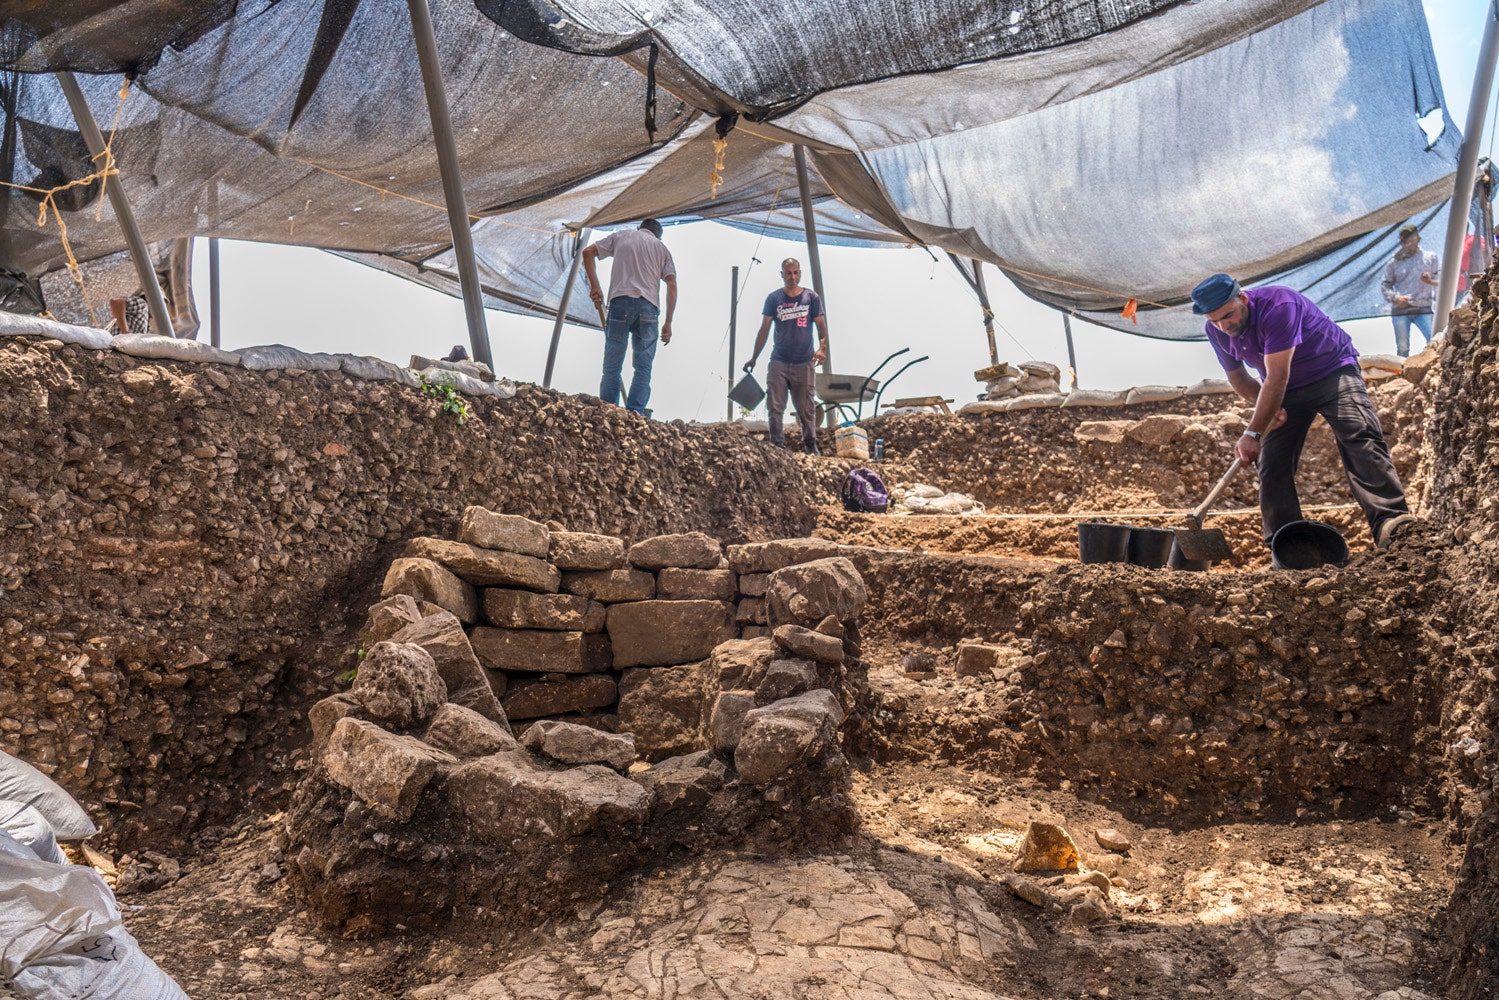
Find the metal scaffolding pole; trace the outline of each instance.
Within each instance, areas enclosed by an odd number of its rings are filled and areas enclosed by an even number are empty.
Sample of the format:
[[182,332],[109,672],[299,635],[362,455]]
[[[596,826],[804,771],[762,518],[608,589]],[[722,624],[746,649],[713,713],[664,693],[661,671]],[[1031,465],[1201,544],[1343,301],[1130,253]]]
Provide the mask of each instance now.
[[1476,69],[1452,200],[1449,204],[1449,216],[1436,301],[1433,328],[1436,335],[1445,332],[1449,315],[1455,300],[1458,269],[1475,180],[1479,149],[1490,92],[1494,81],[1496,57],[1499,52],[1499,0],[1490,1]]
[[490,347],[482,296],[459,165],[429,6],[426,0],[407,0],[426,96],[453,241],[453,246],[474,360],[494,368]]
[[[822,276],[810,190],[804,146],[798,145],[794,147],[794,153],[801,205],[808,248],[809,264],[811,269],[813,288],[823,301],[824,311],[827,302],[823,287]],[[822,366],[823,373],[832,372],[831,345]]]
[[1077,365],[1076,366],[1074,343],[1070,323],[1070,314],[1063,311],[1064,330],[1068,352],[1069,366],[1072,376],[1072,389],[1078,388]]
[[221,346],[221,311],[220,282],[221,278],[220,263],[219,241],[217,237],[210,237],[209,242],[210,319],[210,345],[217,348]]
[[988,342],[991,360],[991,364],[998,364],[999,360],[994,330],[994,315],[990,304],[982,271],[982,262],[976,259],[973,263],[975,289],[979,297],[983,313],[983,320]]
[[584,227],[577,235],[577,240],[566,284],[562,293],[550,344],[544,374],[543,386],[550,389],[562,330],[572,294],[575,286],[582,258],[582,253],[590,230]]
[[[118,176],[111,174],[105,178],[104,186],[126,241],[158,334],[173,336],[174,331],[152,260]],[[67,71],[59,71],[56,75],[88,149],[96,165],[103,167],[106,144],[84,95],[73,74]]]
[[[736,379],[735,363],[736,358],[737,312],[739,266],[731,266],[731,289],[729,334],[728,379],[731,388],[735,385]],[[734,403],[731,398],[727,403],[726,422],[732,423],[733,419]]]

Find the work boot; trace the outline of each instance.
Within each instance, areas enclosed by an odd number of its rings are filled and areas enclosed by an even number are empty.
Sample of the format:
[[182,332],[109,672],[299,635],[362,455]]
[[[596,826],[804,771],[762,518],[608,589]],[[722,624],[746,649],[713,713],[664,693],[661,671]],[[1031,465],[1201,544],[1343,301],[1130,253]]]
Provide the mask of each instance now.
[[820,450],[814,438],[813,440],[807,440],[803,442],[803,451],[807,454],[815,456],[820,456]]
[[1400,532],[1410,525],[1416,522],[1416,518],[1409,514],[1399,514],[1384,521],[1379,527],[1376,537],[1376,544],[1379,551],[1388,549]]

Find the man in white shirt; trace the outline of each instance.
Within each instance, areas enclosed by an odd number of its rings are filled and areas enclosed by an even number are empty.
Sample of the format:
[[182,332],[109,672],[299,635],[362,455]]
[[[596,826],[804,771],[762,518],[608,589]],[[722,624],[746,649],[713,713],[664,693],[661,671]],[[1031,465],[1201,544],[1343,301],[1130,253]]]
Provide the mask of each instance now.
[[637,230],[617,230],[583,250],[583,262],[590,285],[590,298],[601,309],[605,298],[597,272],[597,259],[613,257],[600,396],[606,402],[618,404],[622,386],[622,366],[627,345],[631,348],[633,374],[626,401],[627,410],[644,415],[650,395],[650,380],[656,347],[659,306],[659,283],[664,282],[668,291],[664,318],[660,323],[659,338],[662,345],[671,342],[671,324],[677,297],[676,272],[672,255],[661,240],[662,228],[657,219],[644,219]]
[[1382,293],[1391,306],[1391,315],[1395,333],[1397,354],[1403,357],[1410,355],[1410,329],[1413,324],[1429,342],[1431,338],[1435,295],[1439,279],[1439,262],[1436,253],[1420,250],[1420,232],[1414,224],[1406,224],[1399,231],[1400,248],[1385,268],[1382,283]]

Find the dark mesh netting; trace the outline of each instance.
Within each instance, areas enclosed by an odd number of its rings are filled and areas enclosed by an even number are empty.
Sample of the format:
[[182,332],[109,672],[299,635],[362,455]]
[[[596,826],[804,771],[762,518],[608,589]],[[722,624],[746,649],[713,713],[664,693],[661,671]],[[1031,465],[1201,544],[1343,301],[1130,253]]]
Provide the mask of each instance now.
[[[1405,219],[1439,227],[1460,141],[1443,103],[1420,0],[1247,0],[980,4],[962,0],[868,4],[653,0],[459,0],[433,9],[486,302],[501,308],[548,314],[557,308],[579,230],[655,218],[704,219],[796,237],[802,229],[792,145],[807,146],[814,213],[829,240],[917,242],[998,266],[1029,296],[1130,333],[1169,339],[1199,339],[1202,324],[1180,305],[1202,275],[1225,269],[1248,283],[1279,279],[1305,288],[1339,319],[1381,312],[1377,273]],[[80,77],[101,127],[110,131],[122,180],[149,240],[197,234],[325,247],[451,292],[457,289],[442,191],[406,4],[396,0],[285,0],[236,6],[128,3],[56,4],[5,29],[4,67],[145,68],[122,107],[119,77]],[[50,189],[94,170],[54,78],[12,72],[0,79],[5,114],[0,180]],[[0,264],[37,276],[65,263],[55,223],[36,225],[41,194],[0,187]],[[77,257],[90,260],[123,247],[111,210],[93,183],[56,194]],[[587,299],[571,303],[570,318],[595,323]],[[1129,299],[1139,302],[1138,323],[1118,316]]]

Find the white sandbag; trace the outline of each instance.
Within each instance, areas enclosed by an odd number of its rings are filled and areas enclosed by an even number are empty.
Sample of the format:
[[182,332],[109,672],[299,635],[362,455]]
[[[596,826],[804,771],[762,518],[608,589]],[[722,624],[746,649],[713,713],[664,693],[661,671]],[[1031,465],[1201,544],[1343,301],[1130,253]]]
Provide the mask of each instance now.
[[1397,374],[1403,371],[1406,359],[1398,355],[1390,354],[1371,354],[1359,356],[1359,366],[1367,373],[1371,369],[1378,369]]
[[153,359],[165,359],[181,361],[214,363],[235,366],[241,365],[239,356],[200,341],[148,334],[123,334],[113,338],[112,347],[130,356]]
[[998,398],[1009,393],[1019,385],[1020,378],[1013,376],[1007,376],[986,383],[986,390],[989,398]]
[[484,381],[495,381],[495,374],[485,363],[471,360],[459,361],[450,361],[426,358],[418,355],[412,355],[408,368],[421,372],[433,368],[457,372]]
[[1059,381],[1054,378],[1045,378],[1033,375],[1028,375],[1018,383],[1017,388],[1021,393],[1055,393],[1060,391]]
[[97,350],[109,349],[113,337],[107,332],[96,328],[77,326],[35,316],[0,311],[0,336],[37,337],[56,340]]
[[0,829],[28,848],[42,860],[58,864],[68,864],[67,859],[59,846],[52,827],[37,809],[22,802],[0,799]]
[[238,356],[243,367],[253,370],[287,370],[332,371],[340,370],[339,357],[324,353],[307,353],[282,345],[266,345],[241,349],[233,353]]
[[420,383],[438,386],[450,386],[460,393],[471,396],[490,396],[501,399],[507,399],[513,397],[516,391],[515,383],[508,378],[492,382],[485,382],[461,372],[440,368],[429,368],[416,374]]
[[1032,360],[1020,363],[1018,367],[1023,371],[1033,376],[1054,381],[1059,381],[1061,374],[1061,369],[1056,365],[1048,362]]
[[1137,387],[1130,389],[1126,397],[1126,404],[1131,405],[1138,403],[1142,403],[1174,400],[1182,397],[1183,393],[1182,387],[1172,386],[1151,385]]
[[10,835],[0,831],[0,951],[0,982],[7,983],[22,997],[43,1000],[65,997],[75,1000],[188,1000],[186,995],[143,951],[125,929],[113,895],[101,877],[89,867],[46,862]]
[[981,400],[967,403],[960,407],[957,413],[962,414],[988,412],[1006,410],[1012,400]]
[[1008,410],[1022,410],[1026,409],[1059,407],[1065,402],[1066,396],[1060,393],[1054,392],[1021,395],[1007,401],[1005,405]]
[[97,828],[87,814],[66,790],[33,766],[0,750],[0,799],[23,803],[36,809],[45,819],[59,838],[66,839],[85,839],[97,833]]
[[905,495],[908,498],[934,499],[945,495],[945,491],[933,486],[918,483],[906,488]]
[[1104,407],[1115,407],[1124,405],[1128,390],[1097,390],[1073,389],[1067,396],[1062,404],[1062,408],[1072,408],[1089,406]]
[[1183,390],[1183,396],[1193,396],[1230,393],[1235,391],[1231,385],[1226,379],[1216,378],[1206,378]]
[[420,381],[412,372],[382,359],[344,354],[337,354],[341,370],[350,377],[365,381],[392,381],[412,387],[420,387]]

